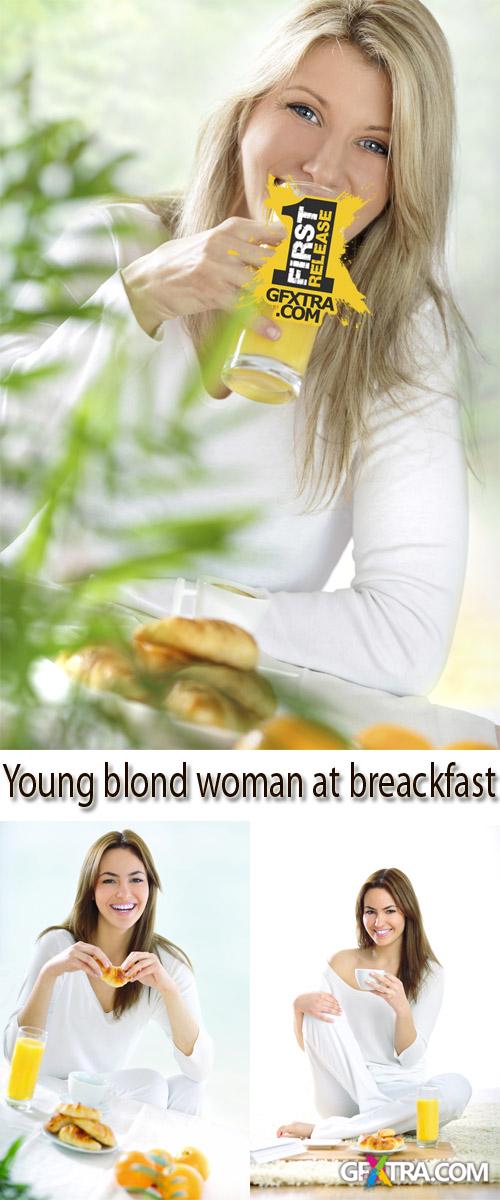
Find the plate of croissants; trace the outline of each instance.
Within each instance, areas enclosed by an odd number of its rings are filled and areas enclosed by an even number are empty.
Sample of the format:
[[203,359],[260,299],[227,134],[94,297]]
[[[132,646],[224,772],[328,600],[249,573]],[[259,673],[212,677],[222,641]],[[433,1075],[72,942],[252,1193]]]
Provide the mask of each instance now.
[[60,1146],[80,1153],[93,1154],[111,1154],[119,1148],[114,1134],[111,1128],[102,1122],[100,1110],[78,1103],[66,1103],[59,1106],[43,1127],[43,1136]]
[[390,1154],[398,1152],[404,1149],[406,1144],[403,1138],[392,1129],[387,1128],[379,1130],[373,1133],[365,1135],[360,1135],[357,1142],[352,1147],[353,1149],[371,1152],[375,1154]]
[[[236,736],[260,725],[274,715],[277,702],[268,674],[258,668],[259,650],[254,637],[243,628],[226,621],[168,616],[136,628],[128,645],[88,645],[60,653],[51,667],[85,688],[114,695],[114,700],[133,705],[136,711],[144,705],[166,713],[172,722],[181,727],[194,727],[205,734],[216,733],[218,741],[231,746]],[[47,676],[47,664],[44,659],[43,671],[38,671],[35,683],[42,694],[51,683]]]

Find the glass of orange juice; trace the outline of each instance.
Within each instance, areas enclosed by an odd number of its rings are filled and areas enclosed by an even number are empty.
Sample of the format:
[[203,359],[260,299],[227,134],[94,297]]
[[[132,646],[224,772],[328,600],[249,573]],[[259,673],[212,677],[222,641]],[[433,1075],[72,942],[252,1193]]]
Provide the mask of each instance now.
[[223,367],[222,378],[228,388],[250,399],[269,404],[281,404],[297,397],[321,322],[321,308],[330,302],[334,280],[329,277],[328,262],[336,212],[336,196],[329,190],[311,183],[269,181],[271,205],[266,217],[280,222],[289,234],[280,247],[280,266],[273,269],[265,295],[258,303],[258,313],[274,320],[280,328],[281,337],[275,343],[249,328],[242,330]]
[[47,1040],[47,1034],[46,1030],[28,1026],[19,1027],[11,1063],[10,1073],[7,1085],[6,1101],[9,1105],[23,1109],[29,1109],[36,1084]]
[[439,1093],[437,1088],[431,1087],[421,1087],[418,1091],[416,1103],[416,1123],[417,1145],[421,1147],[431,1147],[436,1145],[439,1139]]

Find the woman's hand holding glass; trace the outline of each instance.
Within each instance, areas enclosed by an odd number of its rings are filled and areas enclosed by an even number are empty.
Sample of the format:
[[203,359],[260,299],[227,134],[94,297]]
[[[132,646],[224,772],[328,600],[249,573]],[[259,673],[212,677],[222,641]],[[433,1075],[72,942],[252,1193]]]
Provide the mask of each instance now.
[[375,985],[370,987],[370,991],[374,994],[379,996],[387,1002],[396,1014],[403,1014],[410,1008],[409,1004],[402,981],[397,977],[386,971],[383,976],[372,973],[371,978]]
[[89,977],[100,978],[102,967],[108,967],[112,965],[109,959],[99,947],[82,942],[76,942],[52,958],[45,964],[44,973],[49,977],[56,978],[64,974],[83,970]]
[[129,982],[139,982],[144,985],[152,987],[163,993],[179,994],[177,986],[171,978],[156,954],[136,951],[129,954],[122,964],[122,970],[126,973]]
[[309,1015],[324,1021],[329,1021],[335,1016],[341,1015],[342,1011],[340,1004],[334,996],[330,993],[313,992],[299,995],[294,1002],[294,1008],[296,1012]]
[[[152,335],[166,319],[209,311],[233,309],[241,291],[252,279],[255,272],[273,252],[286,233],[280,224],[260,222],[241,217],[230,217],[214,228],[183,238],[169,240],[124,268],[121,274],[135,317],[147,333]],[[277,324],[259,317],[259,333],[275,338],[280,333]]]

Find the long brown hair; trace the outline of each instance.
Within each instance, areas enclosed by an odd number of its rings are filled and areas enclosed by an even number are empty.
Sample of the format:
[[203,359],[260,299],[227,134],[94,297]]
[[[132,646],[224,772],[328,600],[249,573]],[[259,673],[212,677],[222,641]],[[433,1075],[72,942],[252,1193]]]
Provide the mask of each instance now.
[[[446,357],[450,328],[465,352],[468,330],[452,296],[445,265],[445,239],[452,180],[455,115],[452,67],[447,42],[438,23],[421,0],[303,0],[278,24],[252,72],[207,121],[200,136],[193,171],[182,204],[177,196],[145,201],[162,219],[173,237],[182,237],[215,227],[234,212],[243,191],[239,143],[256,104],[276,87],[283,86],[310,49],[327,40],[349,42],[387,74],[392,89],[393,113],[389,161],[392,183],[390,200],[377,219],[350,244],[348,254],[356,287],[366,296],[373,315],[350,321],[347,328],[327,319],[319,331],[300,395],[306,418],[305,433],[297,447],[298,490],[308,494],[308,508],[323,506],[335,493],[366,446],[373,403],[386,395],[399,408],[405,409],[409,388],[418,389],[426,405],[426,378]],[[197,347],[213,341],[218,315],[210,312],[190,316],[185,322]],[[447,380],[440,385],[447,395],[454,382]]]
[[415,1000],[431,964],[439,962],[432,950],[424,929],[420,907],[413,887],[407,876],[397,868],[386,868],[374,872],[364,883],[358,895],[356,903],[356,918],[359,949],[373,947],[373,943],[364,927],[363,919],[365,896],[370,889],[382,888],[389,892],[396,905],[405,916],[405,926],[402,939],[402,950],[398,976],[402,983],[409,1000]]
[[[66,921],[59,925],[53,925],[42,931],[39,937],[52,930],[62,929],[68,931],[76,941],[93,942],[97,926],[98,912],[95,900],[95,889],[102,858],[106,851],[114,849],[129,849],[141,860],[148,879],[149,893],[145,909],[131,930],[127,953],[138,951],[157,953],[159,949],[165,950],[192,969],[191,961],[180,947],[155,932],[156,899],[161,883],[151,852],[142,838],[130,829],[105,833],[93,843],[86,854],[80,873],[74,904]],[[116,1019],[138,1002],[144,986],[137,980],[116,991],[113,1013]]]

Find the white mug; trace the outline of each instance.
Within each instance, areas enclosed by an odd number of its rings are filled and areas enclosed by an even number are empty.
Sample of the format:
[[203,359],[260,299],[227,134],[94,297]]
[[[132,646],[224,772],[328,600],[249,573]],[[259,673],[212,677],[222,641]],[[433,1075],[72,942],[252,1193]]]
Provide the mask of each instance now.
[[195,583],[188,582],[181,578],[177,579],[174,589],[173,611],[182,615],[224,620],[240,625],[252,634],[256,631],[270,603],[271,595],[266,589],[253,587],[234,581],[209,576],[198,578]]
[[355,968],[355,977],[359,988],[363,990],[371,991],[375,985],[374,981],[369,977],[373,974],[383,976],[386,974],[385,970],[372,968]]
[[76,1103],[99,1109],[107,1103],[113,1094],[113,1088],[104,1075],[81,1071],[72,1071],[68,1077],[68,1090],[70,1098]]

